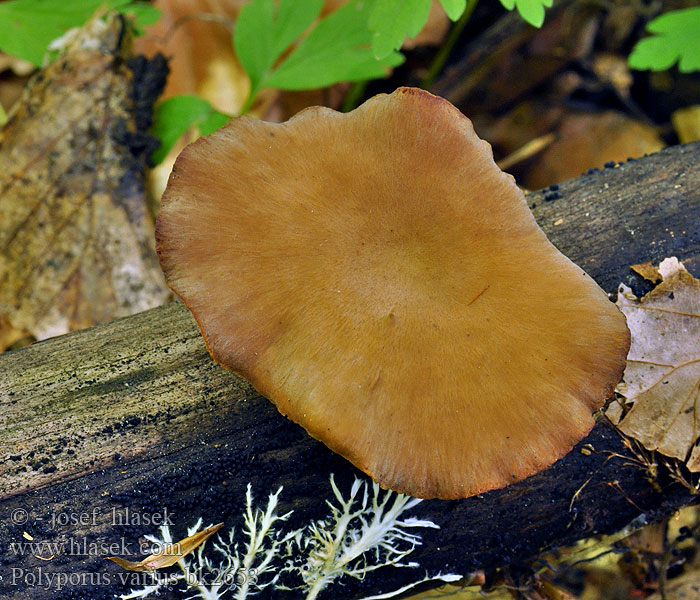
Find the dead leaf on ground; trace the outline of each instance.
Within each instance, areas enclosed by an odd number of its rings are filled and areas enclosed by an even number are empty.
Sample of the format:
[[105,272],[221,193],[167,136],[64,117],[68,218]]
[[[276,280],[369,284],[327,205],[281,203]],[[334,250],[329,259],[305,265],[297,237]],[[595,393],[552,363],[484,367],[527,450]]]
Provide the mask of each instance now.
[[126,570],[141,572],[145,572],[167,567],[171,566],[205,542],[208,538],[219,530],[223,526],[223,522],[206,528],[177,542],[167,544],[157,552],[150,555],[138,562],[131,561],[117,557],[110,556],[105,558],[114,562]]
[[700,140],[700,105],[693,105],[675,111],[671,117],[673,127],[676,132],[681,143],[689,143],[695,141]]
[[232,42],[232,26],[244,2],[243,0],[155,0],[154,4],[161,12],[161,17],[152,25],[146,28],[146,35],[135,40],[135,51],[150,56],[160,52],[169,57],[170,72],[163,99],[182,94],[198,95],[210,102],[216,109],[226,113],[234,114],[240,111],[248,95],[249,83],[247,75],[235,57]]
[[647,280],[653,283],[657,283],[662,279],[660,274],[658,268],[653,265],[651,261],[649,261],[642,263],[630,266],[630,268],[635,272]]
[[[667,258],[659,265],[658,273],[663,281],[640,301],[625,284],[620,286],[617,305],[626,316],[631,333],[631,345],[623,383],[617,391],[634,404],[618,425],[623,433],[636,439],[648,449],[684,461],[689,451],[693,448],[687,467],[694,472],[700,471],[700,454],[694,446],[700,434],[698,419],[698,402],[700,395],[700,282],[687,272],[676,258]],[[607,414],[614,419],[615,410],[609,410]]]
[[131,114],[131,72],[125,63],[129,57],[123,21],[115,16],[106,20],[94,18],[74,37],[62,56],[32,79],[0,135],[0,328],[0,339],[10,340],[28,332],[39,340],[161,305],[169,296],[154,252],[154,224],[147,208],[143,186],[144,153],[150,151],[134,123],[145,116]]
[[639,157],[659,150],[665,146],[656,128],[628,116],[620,112],[608,110],[598,113],[568,112],[557,126],[558,140],[541,153],[532,165],[524,179],[525,188],[537,189],[578,176],[589,168],[602,167],[605,163],[624,161],[629,157]]
[[592,64],[593,71],[601,82],[608,83],[612,86],[621,98],[626,99],[630,97],[630,89],[634,81],[626,58],[617,54],[601,52],[594,56]]

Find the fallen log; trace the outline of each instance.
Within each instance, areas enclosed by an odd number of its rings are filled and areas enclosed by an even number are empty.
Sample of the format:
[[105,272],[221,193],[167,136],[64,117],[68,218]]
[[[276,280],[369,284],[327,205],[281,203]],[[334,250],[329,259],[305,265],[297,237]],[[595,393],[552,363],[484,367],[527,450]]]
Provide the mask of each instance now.
[[[328,478],[332,472],[339,490],[347,492],[354,478],[364,476],[282,416],[246,382],[212,363],[190,313],[179,302],[0,355],[0,515],[1,598],[111,598],[136,586],[121,585],[114,575],[120,568],[104,560],[106,554],[130,553],[141,536],[156,532],[159,520],[167,519],[177,540],[201,517],[205,524],[222,522],[240,531],[248,484],[263,508],[268,495],[283,485],[278,512],[294,511],[284,526],[291,531],[328,514],[327,500],[334,500]],[[421,530],[422,544],[409,556],[420,568],[381,568],[360,581],[347,578],[324,597],[358,598],[397,589],[430,574],[463,574],[516,565],[541,551],[568,544],[594,534],[615,532],[635,520],[646,523],[666,516],[695,499],[687,489],[660,474],[652,486],[646,472],[610,455],[627,453],[616,431],[601,421],[584,441],[548,470],[506,488],[461,501],[422,501],[409,514],[435,522],[441,528]],[[677,256],[695,276],[700,275],[700,142],[586,174],[560,186],[527,195],[535,216],[553,243],[611,293],[621,281],[643,293],[645,284],[628,265]],[[18,544],[29,538],[37,542],[59,542],[52,556]],[[266,590],[266,597],[295,598],[299,593]],[[142,554],[123,557],[138,561]],[[580,452],[585,444],[595,452]]]

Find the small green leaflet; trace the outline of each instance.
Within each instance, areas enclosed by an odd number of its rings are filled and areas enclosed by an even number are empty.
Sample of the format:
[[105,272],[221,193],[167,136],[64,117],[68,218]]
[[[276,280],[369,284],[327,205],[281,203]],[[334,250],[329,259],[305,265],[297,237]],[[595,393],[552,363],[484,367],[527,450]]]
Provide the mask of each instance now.
[[253,90],[258,90],[263,80],[272,68],[275,62],[281,55],[305,30],[319,14],[324,0],[281,0],[277,8],[271,0],[254,0],[241,9],[233,36],[234,47],[239,60],[249,76]]
[[328,86],[341,81],[354,81],[385,76],[387,67],[399,65],[404,60],[400,54],[392,52],[379,62],[371,53],[371,34],[368,29],[368,18],[375,0],[354,0],[343,6],[319,22],[280,63],[281,55],[309,28],[320,12],[323,0],[280,0],[279,5],[273,0],[254,0],[242,9],[233,33],[234,45],[238,58],[251,79],[251,92],[242,112],[246,112],[261,89],[272,87],[289,90],[314,89]]
[[144,27],[154,24],[161,17],[162,11],[146,1],[134,0],[125,3],[121,6],[114,8],[120,13],[134,18],[132,24],[134,30],[134,34],[140,36],[145,34]]
[[500,0],[501,4],[508,10],[512,10],[516,8],[521,17],[528,23],[538,28],[544,23],[545,15],[545,7],[550,8],[554,0]]
[[340,8],[321,21],[316,27],[272,74],[266,82],[267,86],[291,90],[311,89],[325,87],[341,81],[356,81],[386,76],[386,68],[396,66],[402,63],[404,59],[400,53],[392,52],[380,60],[375,59],[370,48],[370,34],[366,26],[371,2],[356,0]]
[[139,25],[147,25],[156,21],[160,15],[160,11],[144,2],[134,2],[127,0],[64,0],[58,2],[54,0],[11,0],[0,4],[0,48],[7,53],[28,60],[37,66],[41,65],[50,43],[63,35],[71,28],[82,26],[101,6],[107,6],[125,14],[134,14]]
[[679,71],[686,73],[700,70],[700,6],[668,12],[651,21],[647,26],[647,31],[653,35],[638,41],[629,57],[629,64],[632,68],[642,70],[664,70],[670,68],[677,62]]
[[465,10],[466,6],[467,0],[440,0],[443,9],[448,16],[452,21],[457,21],[461,17]]
[[431,0],[376,0],[369,16],[369,28],[372,33],[372,49],[375,58],[379,60],[388,56],[394,51],[399,50],[406,36],[413,38],[418,34],[426,22],[430,11]]
[[161,146],[150,156],[155,165],[161,163],[168,153],[182,135],[192,126],[197,126],[201,135],[208,135],[227,123],[231,116],[217,111],[206,101],[196,96],[181,95],[170,98],[160,103],[154,111],[154,125],[152,131],[153,135],[161,141]]
[[[373,33],[372,42],[372,48],[375,58],[381,59],[387,56],[392,52],[400,49],[406,37],[412,38],[416,36],[426,24],[431,6],[431,0],[375,0],[369,19],[369,29]],[[457,21],[466,9],[466,0],[439,0],[449,18],[453,21]]]

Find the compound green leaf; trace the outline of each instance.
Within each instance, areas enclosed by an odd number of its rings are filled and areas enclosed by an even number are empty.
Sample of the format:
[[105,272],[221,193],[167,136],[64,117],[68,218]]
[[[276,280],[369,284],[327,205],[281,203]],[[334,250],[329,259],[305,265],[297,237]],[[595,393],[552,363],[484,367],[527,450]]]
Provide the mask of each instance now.
[[297,39],[318,15],[322,9],[323,0],[280,0],[278,7],[273,0],[253,0],[241,9],[233,34],[234,47],[238,58],[251,80],[251,95],[255,94],[261,83],[282,53]]
[[443,9],[448,16],[452,21],[457,21],[461,16],[464,12],[466,8],[466,0],[440,0]]
[[312,21],[318,17],[323,5],[323,0],[280,0],[275,25],[275,45],[274,50],[277,56],[281,55],[289,46],[301,36]]
[[545,9],[552,6],[553,0],[500,0],[502,5],[509,10],[516,8],[521,17],[528,23],[536,27],[541,27],[544,22],[545,16]]
[[321,21],[297,47],[284,62],[265,79],[260,87],[273,87],[290,90],[313,89],[327,86],[342,81],[355,81],[386,76],[386,67],[396,66],[403,61],[403,56],[393,51],[382,60],[375,59],[371,49],[371,35],[367,28],[369,13],[373,4],[367,1],[355,0],[343,6]]
[[678,70],[685,73],[700,70],[700,6],[668,12],[651,21],[647,26],[647,31],[653,35],[638,41],[629,57],[629,63],[632,68],[642,70],[665,70],[678,63]]
[[145,34],[143,27],[154,24],[161,16],[161,10],[150,4],[144,1],[133,1],[116,8],[121,13],[133,17],[136,36]]
[[161,146],[152,154],[151,158],[155,164],[162,162],[170,150],[184,133],[192,126],[198,126],[201,135],[208,135],[225,124],[231,117],[217,111],[206,101],[201,98],[194,96],[181,95],[170,98],[160,103],[154,111],[154,125],[152,131],[153,135],[161,141]]
[[415,37],[426,23],[430,10],[431,0],[377,0],[369,14],[369,29],[373,33],[372,42],[372,50],[376,59],[383,59],[401,47],[406,36],[410,38]]
[[210,134],[224,126],[232,117],[232,116],[218,111],[212,108],[210,113],[198,126],[199,131],[202,136],[205,136]]

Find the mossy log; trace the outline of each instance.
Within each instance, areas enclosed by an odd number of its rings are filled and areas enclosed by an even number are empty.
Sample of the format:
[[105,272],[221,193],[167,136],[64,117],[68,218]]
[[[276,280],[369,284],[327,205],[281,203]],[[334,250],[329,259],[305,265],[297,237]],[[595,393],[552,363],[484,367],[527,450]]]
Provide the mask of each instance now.
[[[109,598],[130,588],[119,586],[114,577],[74,578],[61,590],[49,574],[114,574],[120,569],[103,558],[115,541],[133,552],[140,536],[156,529],[143,521],[167,512],[175,535],[180,535],[200,517],[206,522],[238,526],[248,483],[259,500],[283,485],[280,511],[295,509],[287,525],[293,528],[327,513],[326,500],[331,498],[329,475],[346,491],[358,471],[281,415],[245,381],[212,363],[191,314],[176,303],[0,356],[0,432],[1,598]],[[539,552],[596,534],[615,532],[640,516],[646,521],[662,518],[694,499],[687,489],[660,475],[653,486],[643,472],[606,452],[626,453],[617,433],[602,421],[582,443],[593,446],[595,453],[581,453],[581,444],[548,470],[504,489],[460,501],[424,501],[413,510],[414,516],[432,520],[441,527],[423,531],[423,543],[411,556],[420,569],[380,569],[362,581],[334,587],[328,598],[357,598],[396,589],[429,573],[468,573],[520,565]],[[555,245],[612,293],[622,281],[642,293],[646,284],[629,269],[629,265],[677,255],[692,273],[700,276],[700,143],[666,149],[655,155],[589,173],[551,189],[527,196],[536,218]],[[70,546],[47,561],[10,545],[23,539],[23,531],[38,541],[86,541],[93,546]],[[118,523],[127,508],[137,517]]]

